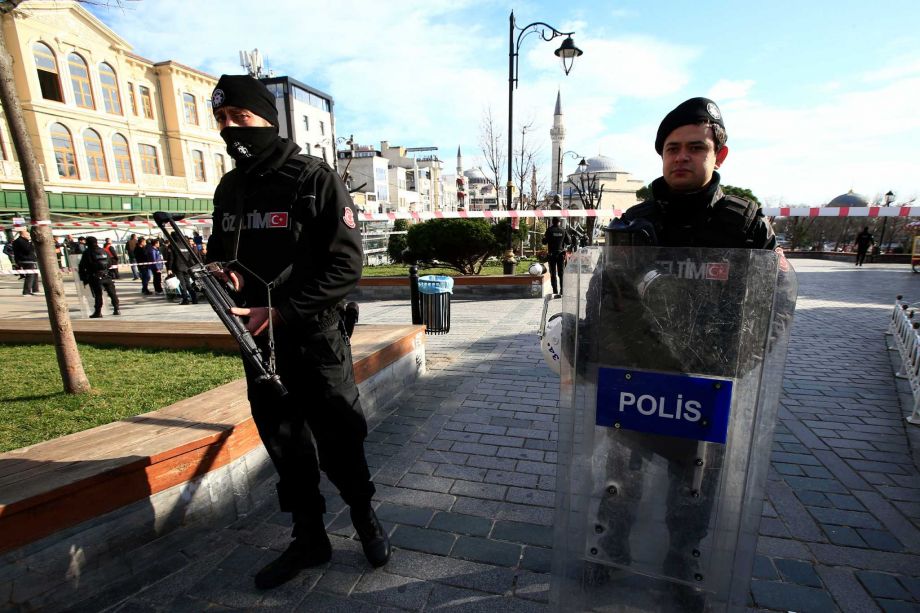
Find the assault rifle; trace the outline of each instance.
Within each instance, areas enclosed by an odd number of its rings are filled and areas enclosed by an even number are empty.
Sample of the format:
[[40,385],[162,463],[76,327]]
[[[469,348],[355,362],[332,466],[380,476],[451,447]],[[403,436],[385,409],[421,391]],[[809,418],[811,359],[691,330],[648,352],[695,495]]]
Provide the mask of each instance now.
[[229,311],[236,306],[226,287],[214,274],[222,271],[222,266],[217,263],[205,264],[201,259],[197,250],[188,240],[182,232],[176,222],[184,218],[185,215],[159,211],[154,213],[154,220],[169,240],[169,245],[177,271],[183,271],[185,278],[191,281],[206,298],[221,321],[240,346],[243,357],[257,372],[256,382],[270,384],[282,398],[287,394],[287,390],[276,373],[272,362],[267,362],[252,336],[240,318]]

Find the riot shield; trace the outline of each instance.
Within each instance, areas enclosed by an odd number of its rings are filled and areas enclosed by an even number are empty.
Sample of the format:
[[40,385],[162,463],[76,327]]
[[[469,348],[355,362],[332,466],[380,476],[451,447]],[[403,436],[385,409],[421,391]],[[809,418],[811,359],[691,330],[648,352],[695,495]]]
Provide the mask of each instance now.
[[746,606],[786,350],[796,295],[795,275],[781,254],[760,250],[641,247],[612,247],[584,249],[567,267],[563,308],[560,413],[551,600],[557,609],[569,611],[710,611],[742,609]]

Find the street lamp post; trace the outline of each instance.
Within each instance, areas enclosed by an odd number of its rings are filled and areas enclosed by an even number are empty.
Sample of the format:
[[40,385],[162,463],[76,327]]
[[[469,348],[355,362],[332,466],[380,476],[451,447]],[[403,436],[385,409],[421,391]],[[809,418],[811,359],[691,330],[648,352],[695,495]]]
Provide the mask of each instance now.
[[[882,230],[880,235],[879,244],[879,255],[883,254],[884,246],[884,239],[887,225],[887,221],[888,217],[886,215],[883,220]],[[884,197],[884,206],[889,207],[895,199],[895,194],[889,190]]]
[[563,153],[560,146],[559,151],[558,160],[556,195],[559,199],[560,208],[565,208],[564,201],[564,195],[562,191],[564,183],[562,178],[563,174],[563,158],[570,155],[573,159],[582,158],[578,165],[579,169],[588,166],[583,156],[571,150]]
[[[513,128],[513,93],[518,83],[518,71],[519,50],[524,38],[530,34],[538,33],[543,40],[547,42],[561,36],[566,37],[554,54],[562,60],[565,75],[569,75],[575,58],[584,53],[575,46],[572,36],[575,32],[562,32],[552,26],[543,22],[534,22],[522,28],[517,27],[513,10],[509,18],[509,82],[508,105],[508,178],[506,186],[506,206],[509,211],[513,208]],[[513,233],[510,222],[506,252],[504,257],[503,270],[504,274],[514,274]]]

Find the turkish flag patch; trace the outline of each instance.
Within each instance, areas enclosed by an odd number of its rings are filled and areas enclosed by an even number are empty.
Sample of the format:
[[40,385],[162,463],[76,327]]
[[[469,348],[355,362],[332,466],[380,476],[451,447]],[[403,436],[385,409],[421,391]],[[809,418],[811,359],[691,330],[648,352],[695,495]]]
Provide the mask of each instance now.
[[717,262],[715,263],[708,263],[706,266],[706,272],[705,276],[707,280],[723,281],[727,281],[729,276],[729,263]]
[[356,225],[354,214],[351,208],[347,207],[344,209],[343,221],[349,228],[354,229]]
[[274,212],[272,213],[268,213],[268,228],[286,228],[288,225],[288,212]]

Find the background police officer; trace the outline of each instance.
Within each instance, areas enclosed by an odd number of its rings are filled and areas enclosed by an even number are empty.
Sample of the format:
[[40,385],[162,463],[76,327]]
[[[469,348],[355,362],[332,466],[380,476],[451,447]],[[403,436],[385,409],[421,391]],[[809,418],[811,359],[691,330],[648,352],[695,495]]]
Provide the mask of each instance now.
[[719,169],[728,156],[727,135],[721,112],[712,100],[700,97],[687,100],[671,111],[660,124],[655,141],[655,149],[662,158],[663,175],[651,183],[652,198],[625,211],[621,220],[628,222],[643,220],[650,222],[657,237],[656,244],[663,246],[693,246],[717,248],[741,248],[772,249],[777,246],[774,232],[757,204],[735,196],[725,196],[720,186]]
[[[332,550],[324,526],[325,501],[319,490],[320,467],[350,507],[350,516],[369,562],[376,567],[386,564],[390,552],[388,539],[370,504],[375,492],[362,447],[368,430],[354,379],[351,350],[336,305],[356,286],[362,271],[362,245],[353,204],[344,183],[321,159],[299,154],[299,146],[279,136],[275,96],[260,82],[246,75],[222,75],[211,97],[215,117],[236,167],[222,178],[215,193],[213,233],[207,247],[207,261],[226,263],[226,274],[242,296],[234,314],[247,318],[247,328],[266,349],[273,335],[277,371],[289,392],[283,399],[271,387],[259,384],[247,365],[248,393],[253,416],[263,442],[280,477],[277,488],[281,510],[293,513],[293,541],[284,553],[257,573],[255,581],[258,588],[272,588],[292,578],[303,568],[329,562]],[[270,331],[284,329],[276,337]]]
[[566,254],[565,249],[565,244],[566,232],[561,226],[559,217],[554,217],[550,225],[547,229],[541,242],[547,246],[548,253],[547,260],[554,294],[561,294],[563,287],[563,274]]
[[79,277],[84,284],[89,286],[94,299],[94,311],[90,318],[102,318],[101,310],[103,303],[102,292],[106,291],[113,309],[113,315],[119,315],[119,301],[114,285],[112,271],[113,262],[109,253],[98,245],[98,239],[94,236],[88,236],[86,240],[86,248],[81,257],[78,267]]

